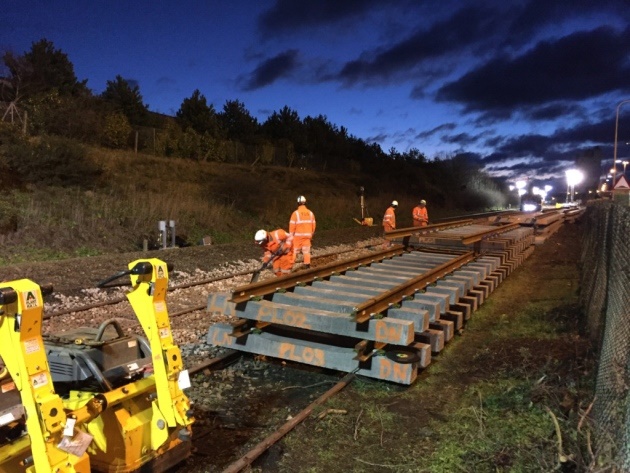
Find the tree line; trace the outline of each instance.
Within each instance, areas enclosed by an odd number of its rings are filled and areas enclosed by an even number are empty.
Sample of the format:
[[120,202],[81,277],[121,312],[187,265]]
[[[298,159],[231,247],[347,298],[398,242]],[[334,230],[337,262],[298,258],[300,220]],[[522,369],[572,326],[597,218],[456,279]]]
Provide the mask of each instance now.
[[[465,153],[446,159],[430,160],[416,147],[402,153],[393,148],[386,152],[376,143],[369,143],[350,134],[346,128],[332,123],[323,114],[301,118],[298,112],[286,106],[274,112],[261,124],[238,99],[226,101],[221,110],[217,110],[198,89],[183,100],[174,117],[152,112],[144,101],[138,84],[119,75],[106,82],[105,90],[100,94],[93,93],[87,86],[87,80],[79,80],[67,55],[48,40],[42,39],[33,43],[30,50],[21,55],[6,51],[3,56],[4,71],[0,76],[0,101],[14,105],[17,110],[27,113],[27,134],[63,137],[84,143],[118,149],[134,148],[161,156],[255,165],[259,164],[306,168],[321,171],[361,172],[381,176],[406,187],[410,193],[421,192],[434,200],[455,200],[454,192],[461,194],[459,208],[496,206],[504,187],[483,173],[480,166]],[[471,202],[471,193],[476,195]]]

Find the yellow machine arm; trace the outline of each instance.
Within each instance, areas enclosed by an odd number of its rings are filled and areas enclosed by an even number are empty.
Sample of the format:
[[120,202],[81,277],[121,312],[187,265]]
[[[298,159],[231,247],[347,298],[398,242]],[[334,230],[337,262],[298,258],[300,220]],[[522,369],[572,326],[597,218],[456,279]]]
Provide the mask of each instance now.
[[[154,412],[159,411],[169,427],[190,425],[194,420],[190,414],[190,404],[180,385],[180,381],[188,382],[188,373],[184,369],[182,357],[179,347],[174,343],[165,300],[168,286],[168,270],[166,262],[154,258],[145,260],[138,260],[129,264],[133,289],[127,296],[142,326],[151,348],[157,397],[157,403],[154,402]],[[152,435],[155,428],[152,424]]]
[[25,471],[35,473],[70,472],[89,473],[90,467],[88,455],[84,453],[79,457],[60,449],[58,444],[63,440],[67,419],[61,398],[55,393],[42,338],[43,303],[42,290],[36,283],[26,279],[3,283],[0,286],[0,354],[20,394],[26,415],[26,424],[32,456],[32,465],[26,466]]

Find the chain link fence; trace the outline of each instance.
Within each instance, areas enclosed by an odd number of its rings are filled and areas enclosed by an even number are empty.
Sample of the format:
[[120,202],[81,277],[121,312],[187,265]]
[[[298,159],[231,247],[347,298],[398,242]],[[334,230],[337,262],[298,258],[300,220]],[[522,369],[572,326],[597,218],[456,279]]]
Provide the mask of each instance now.
[[583,236],[581,260],[582,265],[580,297],[585,316],[585,327],[589,336],[599,351],[595,398],[591,414],[599,431],[594,453],[603,458],[611,458],[622,471],[630,471],[630,273],[630,208],[607,200],[589,205],[583,220],[585,227]]

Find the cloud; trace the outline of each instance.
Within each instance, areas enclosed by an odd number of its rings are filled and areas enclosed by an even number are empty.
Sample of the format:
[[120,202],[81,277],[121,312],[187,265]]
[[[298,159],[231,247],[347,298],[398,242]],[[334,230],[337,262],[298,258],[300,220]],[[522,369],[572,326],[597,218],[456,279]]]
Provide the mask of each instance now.
[[571,127],[560,128],[548,135],[530,133],[514,137],[498,137],[490,139],[486,144],[494,148],[493,152],[483,157],[484,163],[494,169],[500,168],[497,163],[508,162],[513,159],[526,158],[533,163],[532,169],[540,167],[543,162],[547,172],[557,167],[566,169],[566,162],[573,162],[588,149],[599,147],[603,156],[612,156],[613,141],[613,124],[611,118],[594,122],[583,121]]
[[419,27],[403,40],[392,45],[361,53],[360,57],[345,63],[335,78],[347,85],[387,81],[393,77],[398,77],[399,73],[412,70],[423,64],[428,66],[425,62],[455,51],[459,52],[479,40],[491,36],[497,27],[494,15],[489,11],[480,7],[466,7],[456,12],[447,19],[435,22],[428,28]]
[[556,28],[560,25],[572,20],[580,21],[584,18],[591,18],[608,14],[609,18],[617,18],[621,19],[628,16],[627,5],[623,6],[625,0],[599,0],[595,2],[587,0],[531,0],[524,4],[520,9],[516,9],[509,29],[510,33],[504,44],[515,46],[520,45],[531,38],[544,27],[551,26]]
[[278,35],[296,32],[302,35],[305,28],[312,28],[336,23],[340,21],[358,17],[375,7],[381,5],[380,0],[345,0],[341,1],[333,0],[320,0],[312,2],[303,2],[292,0],[276,0],[275,4],[258,18],[258,27],[263,39]]
[[456,128],[457,124],[450,122],[452,123],[448,123],[442,124],[430,130],[422,132],[417,134],[415,138],[418,139],[423,139],[428,138],[437,133],[444,131],[450,131]]
[[278,79],[290,76],[293,71],[298,67],[298,58],[299,54],[297,50],[293,49],[282,52],[271,58],[265,60],[260,63],[249,76],[240,80],[243,84],[243,89],[247,91],[255,90],[274,83]]
[[556,102],[539,106],[535,106],[529,109],[524,110],[523,114],[526,119],[537,121],[544,121],[577,116],[584,116],[585,112],[584,107],[576,103],[564,102]]
[[470,146],[475,144],[487,136],[493,134],[492,130],[487,130],[475,135],[464,132],[453,135],[445,134],[440,138],[443,143],[453,144],[457,144],[461,146]]
[[620,33],[608,27],[601,27],[591,31],[573,33],[556,41],[543,41],[522,55],[514,58],[504,57],[496,58],[469,72],[457,80],[445,85],[438,90],[436,98],[440,101],[458,102],[464,105],[466,111],[503,111],[519,107],[543,104],[550,101],[565,100],[581,100],[616,91],[630,91],[630,65],[628,58],[627,46],[630,42],[630,28]]

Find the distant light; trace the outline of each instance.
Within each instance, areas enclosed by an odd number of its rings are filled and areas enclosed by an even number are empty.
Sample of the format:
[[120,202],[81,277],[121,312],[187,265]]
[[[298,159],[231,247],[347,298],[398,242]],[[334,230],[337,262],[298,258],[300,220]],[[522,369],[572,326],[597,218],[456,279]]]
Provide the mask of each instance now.
[[612,173],[616,173],[616,168],[611,168],[610,171]]
[[583,173],[579,170],[575,169],[570,169],[566,171],[566,174],[567,182],[569,186],[573,186],[578,184],[582,181],[584,177]]
[[544,188],[545,192],[549,193],[553,188],[551,185],[545,185]]
[[527,193],[526,189],[520,188],[518,190],[518,195],[521,196]]
[[[520,180],[515,183],[517,189],[522,189],[526,187],[526,181],[522,180]],[[520,193],[519,195],[521,195]]]
[[528,212],[532,212],[537,210],[537,205],[533,204],[524,204],[523,207],[523,211]]
[[509,185],[509,189],[510,191],[514,191],[515,190],[515,186],[513,185]]

